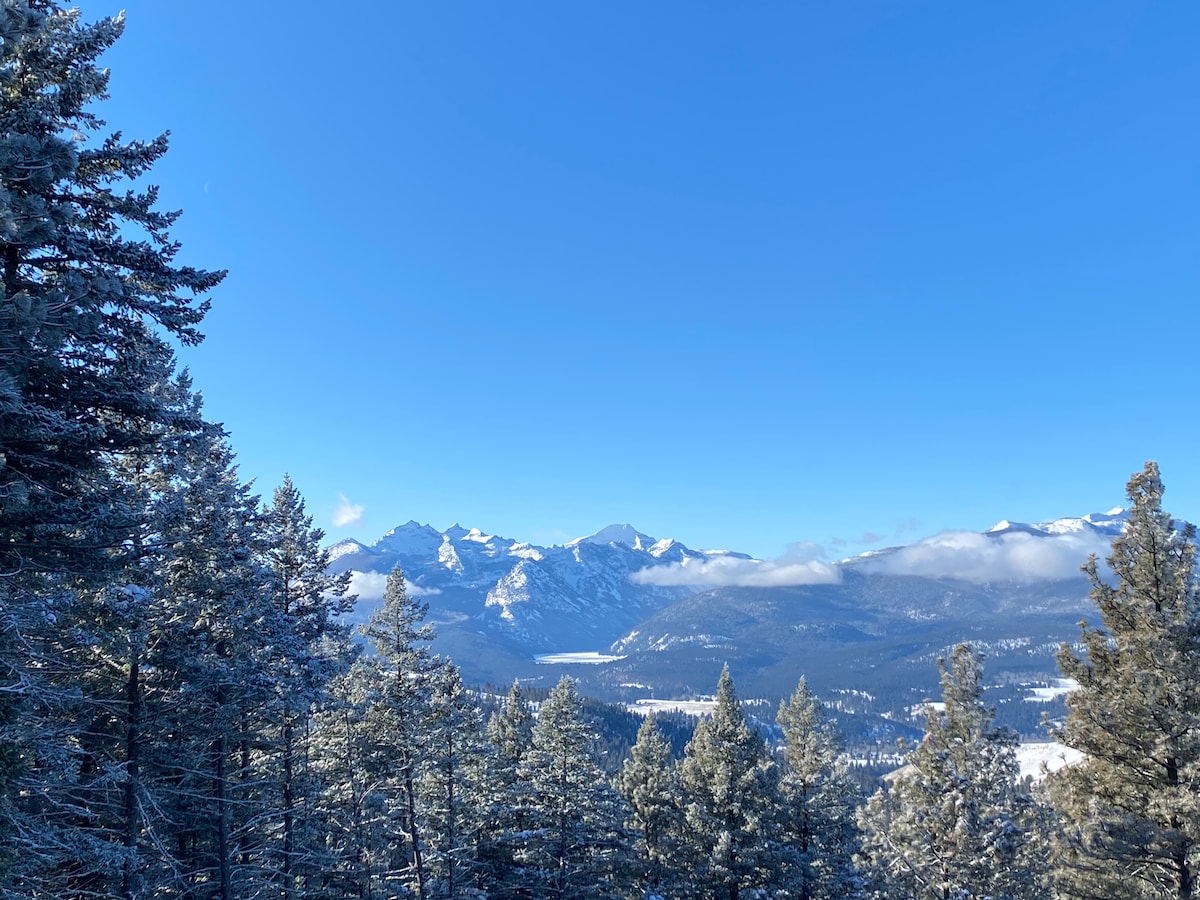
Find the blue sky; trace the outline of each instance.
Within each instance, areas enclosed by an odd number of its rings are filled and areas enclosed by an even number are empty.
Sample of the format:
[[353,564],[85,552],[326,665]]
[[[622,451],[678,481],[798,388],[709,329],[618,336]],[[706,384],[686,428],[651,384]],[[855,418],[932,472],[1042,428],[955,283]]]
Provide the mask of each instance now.
[[[126,36],[105,58],[113,73],[104,118],[131,138],[172,130],[172,149],[155,170],[165,206],[185,210],[176,230],[186,262],[231,270],[214,297],[204,345],[184,353],[212,417],[228,425],[245,474],[267,492],[289,471],[330,536],[372,539],[410,517],[443,528],[454,522],[540,543],[558,542],[618,521],[689,544],[777,556],[792,542],[815,541],[835,557],[948,529],[984,529],[1000,518],[1038,520],[1104,509],[1121,502],[1125,480],[1147,457],[1160,460],[1173,513],[1200,518],[1195,389],[1200,261],[1199,5],[1137,3],[973,4],[827,3],[385,4],[353,9],[302,1],[287,4],[129,0]],[[359,522],[333,527],[341,496],[363,509]],[[90,0],[81,7],[89,20],[119,8]]]

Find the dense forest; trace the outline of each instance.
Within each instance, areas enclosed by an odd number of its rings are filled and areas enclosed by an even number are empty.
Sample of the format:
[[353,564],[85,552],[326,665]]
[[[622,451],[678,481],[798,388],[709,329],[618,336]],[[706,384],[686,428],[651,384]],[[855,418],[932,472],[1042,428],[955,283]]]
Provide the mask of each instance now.
[[178,264],[170,229],[178,214],[158,211],[155,189],[137,187],[168,143],[92,137],[105,126],[93,111],[108,83],[96,60],[121,34],[122,18],[89,23],[49,0],[9,0],[0,9],[0,604],[0,896],[84,898],[766,898],[1195,898],[1200,817],[1200,600],[1196,590],[1194,533],[1162,511],[1162,484],[1153,462],[1130,480],[1131,519],[1107,563],[1087,565],[1100,622],[1058,656],[1063,673],[1079,682],[1056,736],[1085,757],[1035,784],[1017,779],[1014,733],[997,727],[982,699],[983,657],[961,644],[940,664],[943,704],[927,708],[924,736],[884,784],[861,790],[826,713],[800,676],[768,739],[746,719],[727,670],[719,681],[715,712],[684,735],[647,718],[628,751],[598,744],[596,718],[569,678],[535,701],[514,684],[505,698],[465,687],[453,663],[431,655],[424,609],[394,570],[361,652],[342,620],[353,602],[346,577],[328,574],[328,554],[295,486],[285,481],[265,503],[240,477],[225,433],[205,420],[197,390],[176,366],[173,346],[192,344],[221,273]]

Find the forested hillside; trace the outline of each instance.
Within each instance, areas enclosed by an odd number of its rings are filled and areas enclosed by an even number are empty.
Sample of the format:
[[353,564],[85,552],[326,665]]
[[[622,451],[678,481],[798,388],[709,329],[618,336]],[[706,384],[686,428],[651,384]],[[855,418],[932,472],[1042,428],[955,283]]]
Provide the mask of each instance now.
[[830,720],[802,676],[769,730],[748,721],[727,668],[717,682],[715,711],[685,735],[646,719],[631,746],[597,740],[597,710],[567,677],[533,703],[515,683],[503,701],[465,686],[453,661],[431,654],[424,607],[393,569],[380,607],[363,630],[369,653],[350,641],[348,575],[329,574],[329,552],[290,479],[264,501],[242,479],[223,429],[205,421],[198,390],[176,366],[174,348],[198,341],[208,295],[224,274],[179,264],[170,230],[178,213],[162,212],[144,178],[168,147],[165,136],[142,142],[106,132],[95,111],[109,77],[97,60],[122,33],[121,17],[89,23],[50,0],[11,0],[0,7],[0,534],[0,897],[11,898],[589,898],[884,898],[1195,897],[1200,820],[1200,601],[1196,591],[1194,535],[1163,512],[1158,467],[1151,462],[1129,482],[1130,526],[1113,542],[1110,579],[1093,559],[1088,571],[1099,618],[1058,655],[1063,673],[1080,683],[1055,734],[1084,758],[1037,784],[1017,779],[1014,737],[982,702],[983,655],[961,643],[939,664],[942,704],[927,708],[924,734],[896,773],[864,797]]

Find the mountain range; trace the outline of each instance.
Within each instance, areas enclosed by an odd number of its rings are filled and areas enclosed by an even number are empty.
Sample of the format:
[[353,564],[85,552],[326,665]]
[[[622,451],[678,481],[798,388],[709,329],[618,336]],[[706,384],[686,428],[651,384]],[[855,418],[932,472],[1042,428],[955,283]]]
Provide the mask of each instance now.
[[410,520],[369,545],[348,539],[331,547],[333,571],[353,571],[353,587],[361,595],[354,617],[361,622],[377,607],[387,571],[400,565],[412,593],[426,602],[437,634],[433,648],[455,660],[467,678],[479,683],[553,683],[564,670],[579,678],[593,695],[632,702],[649,697],[692,697],[710,693],[722,666],[728,663],[743,696],[784,697],[800,676],[844,714],[879,721],[902,721],[912,706],[937,693],[937,659],[958,641],[971,640],[986,651],[991,700],[1017,729],[1034,734],[1042,708],[1028,696],[1033,687],[1052,687],[1057,676],[1053,656],[1059,645],[1078,636],[1078,621],[1093,612],[1080,566],[1092,552],[1102,557],[1125,523],[1123,510],[1037,523],[1003,521],[984,532],[945,532],[916,542],[835,561],[797,554],[770,561],[727,550],[695,550],[671,539],[658,540],[629,525],[614,525],[562,545],[543,547],[455,525],[443,531]]

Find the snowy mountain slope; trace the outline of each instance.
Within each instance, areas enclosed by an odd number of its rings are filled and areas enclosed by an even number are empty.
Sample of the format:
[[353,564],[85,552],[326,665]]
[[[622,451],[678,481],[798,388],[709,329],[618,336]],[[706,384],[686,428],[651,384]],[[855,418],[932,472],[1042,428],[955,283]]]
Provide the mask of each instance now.
[[1048,536],[1070,534],[1091,533],[1111,538],[1120,534],[1125,527],[1128,517],[1127,512],[1124,508],[1116,507],[1105,513],[1093,513],[1077,518],[1064,518],[1044,523],[1024,523],[1002,520],[987,531],[986,534],[995,536],[1018,531],[1034,535],[1044,535]]
[[[443,531],[409,521],[369,545],[348,540],[333,546],[333,569],[367,573],[355,585],[365,589],[354,619],[363,622],[378,599],[383,577],[397,563],[428,604],[439,635],[433,648],[454,658],[470,680],[503,684],[518,676],[527,682],[552,684],[566,668],[596,695],[624,699],[708,692],[726,661],[747,693],[784,696],[803,672],[817,689],[856,688],[877,697],[875,714],[894,715],[936,690],[936,658],[960,639],[979,643],[1006,684],[1054,678],[1053,653],[1062,641],[1074,639],[1091,606],[1079,566],[1089,551],[1100,554],[1125,522],[1122,510],[1038,523],[1003,521],[985,532],[946,533],[840,562],[833,582],[766,586],[681,584],[677,578],[654,583],[641,577],[646,570],[710,571],[717,561],[744,561],[748,572],[769,564],[737,552],[693,550],[671,539],[657,540],[629,525],[614,525],[559,546],[543,547],[456,525]],[[599,651],[613,658],[595,665],[570,665],[572,651]],[[1006,707],[1037,724],[1026,703]],[[539,664],[536,658],[554,654],[557,665]]]
[[613,525],[560,546],[542,547],[455,525],[443,532],[412,521],[393,529],[369,546],[353,539],[332,546],[332,570],[386,575],[397,564],[404,569],[408,583],[430,600],[432,613],[439,612],[441,594],[454,596],[456,613],[466,613],[470,627],[500,636],[532,655],[552,651],[591,649],[606,645],[643,617],[695,590],[688,588],[633,584],[629,575],[652,565],[707,559],[725,551],[694,551],[671,539],[657,540],[628,525]]

